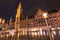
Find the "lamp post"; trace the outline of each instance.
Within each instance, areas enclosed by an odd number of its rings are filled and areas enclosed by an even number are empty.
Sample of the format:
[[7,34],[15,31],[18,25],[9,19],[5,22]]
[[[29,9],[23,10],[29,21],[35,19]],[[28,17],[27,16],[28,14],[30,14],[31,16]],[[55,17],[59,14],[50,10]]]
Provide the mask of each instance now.
[[50,38],[50,40],[54,40],[52,38],[52,35],[50,31],[50,28],[47,21],[48,15],[48,13],[46,11],[44,14],[43,12],[43,17],[45,21],[47,28],[48,34]]
[[5,22],[4,18],[2,21],[2,24],[6,23]]
[[2,18],[0,18],[0,28],[2,28]]
[[5,20],[3,18],[2,23],[2,28],[4,28],[5,24]]
[[0,17],[0,22],[1,24],[2,20]]

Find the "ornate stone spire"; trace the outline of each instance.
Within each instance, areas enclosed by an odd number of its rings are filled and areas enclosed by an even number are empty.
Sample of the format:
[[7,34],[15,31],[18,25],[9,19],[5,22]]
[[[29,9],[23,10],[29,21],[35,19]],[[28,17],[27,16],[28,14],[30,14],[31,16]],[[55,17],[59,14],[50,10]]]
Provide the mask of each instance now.
[[19,3],[17,10],[17,12],[16,17],[20,17],[21,11],[21,3]]
[[21,9],[21,1],[18,6],[16,16],[15,23],[15,27],[18,26],[16,27],[20,27],[20,21]]

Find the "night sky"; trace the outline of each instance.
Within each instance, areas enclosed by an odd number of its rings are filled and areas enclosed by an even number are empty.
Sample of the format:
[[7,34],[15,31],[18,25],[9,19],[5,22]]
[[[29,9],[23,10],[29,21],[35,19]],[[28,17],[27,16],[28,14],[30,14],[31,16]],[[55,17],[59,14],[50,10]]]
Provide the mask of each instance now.
[[0,17],[5,18],[3,19],[9,20],[10,17],[15,18],[16,10],[19,2],[23,3],[22,4],[22,6],[23,12],[22,12],[24,16],[30,16],[36,13],[38,9],[47,10],[48,11],[54,9],[60,8],[60,0],[0,0]]

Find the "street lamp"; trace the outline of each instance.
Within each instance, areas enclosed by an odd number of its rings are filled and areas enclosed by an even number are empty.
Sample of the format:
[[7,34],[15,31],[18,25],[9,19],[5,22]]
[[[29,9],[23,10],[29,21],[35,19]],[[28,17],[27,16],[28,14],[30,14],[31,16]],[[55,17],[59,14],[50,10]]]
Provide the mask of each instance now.
[[44,14],[43,12],[43,16],[45,19],[48,18],[48,13],[46,11]]
[[[47,21],[48,15],[48,13],[46,11],[44,14],[43,12],[43,17],[45,21],[47,28],[48,34],[50,38],[50,40],[52,40],[52,36],[50,35],[52,35],[50,31],[50,28]],[[54,39],[54,38],[53,37],[53,39]]]
[[6,23],[5,22],[4,18],[2,21],[2,24]]
[[2,20],[0,17],[0,22],[1,24]]

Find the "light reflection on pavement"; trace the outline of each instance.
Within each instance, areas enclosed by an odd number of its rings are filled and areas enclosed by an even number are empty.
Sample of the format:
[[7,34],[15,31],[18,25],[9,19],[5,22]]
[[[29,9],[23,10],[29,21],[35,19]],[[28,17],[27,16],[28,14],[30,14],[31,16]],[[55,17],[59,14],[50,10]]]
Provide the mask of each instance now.
[[[3,35],[0,35],[0,40],[50,40],[49,36],[48,36],[48,33],[45,33],[45,32],[41,33],[40,32],[19,32],[19,33],[16,33],[14,32],[14,34],[13,35],[9,35],[9,34],[3,34]],[[54,35],[55,38],[54,40],[58,39],[57,40],[60,40],[60,38],[59,38],[60,36],[58,36],[57,37]],[[13,33],[13,32],[12,32]],[[58,38],[57,38],[58,37]]]

